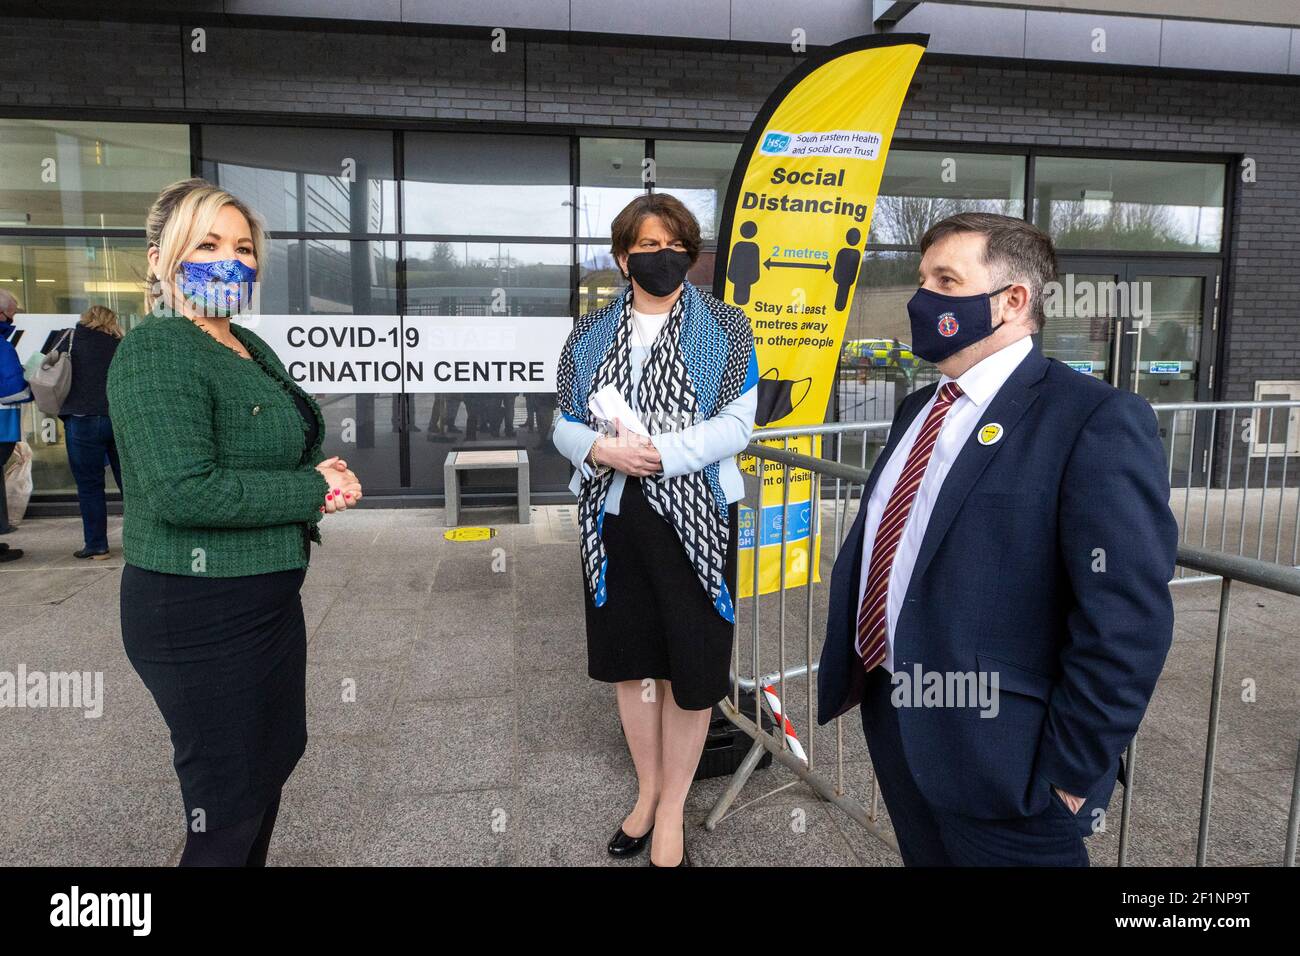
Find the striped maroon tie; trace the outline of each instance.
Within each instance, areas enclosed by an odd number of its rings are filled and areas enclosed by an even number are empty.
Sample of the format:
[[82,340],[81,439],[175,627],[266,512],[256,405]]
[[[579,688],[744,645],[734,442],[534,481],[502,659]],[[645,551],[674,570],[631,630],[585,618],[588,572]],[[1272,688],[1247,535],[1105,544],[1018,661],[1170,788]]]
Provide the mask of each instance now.
[[951,406],[964,393],[956,383],[950,381],[943,385],[913,445],[884,510],[874,539],[866,588],[861,602],[857,624],[856,648],[865,668],[868,672],[886,659],[888,587],[894,556],[943,423]]

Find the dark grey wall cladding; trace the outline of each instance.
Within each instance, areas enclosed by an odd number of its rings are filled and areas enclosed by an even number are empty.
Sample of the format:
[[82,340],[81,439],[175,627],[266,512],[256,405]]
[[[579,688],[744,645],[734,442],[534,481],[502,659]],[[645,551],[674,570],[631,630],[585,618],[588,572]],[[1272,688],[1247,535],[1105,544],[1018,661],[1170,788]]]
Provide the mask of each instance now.
[[97,106],[136,108],[178,109],[184,106],[181,78],[181,29],[174,25],[108,23],[0,18],[0,38],[7,53],[0,60],[0,104],[62,107]]
[[[206,54],[190,53],[187,31],[175,25],[107,24],[11,19],[0,22],[10,55],[0,59],[0,110],[6,105],[102,108],[109,119],[114,109],[211,110],[437,120],[485,120],[598,128],[613,126],[737,133],[745,130],[764,98],[799,59],[782,53],[693,50],[537,42],[507,35],[507,53],[495,54],[485,39],[209,27]],[[902,139],[1135,150],[1192,151],[1255,159],[1259,181],[1239,185],[1231,279],[1230,332],[1218,372],[1229,399],[1252,399],[1254,380],[1300,378],[1300,115],[1300,91],[1293,85],[1120,73],[1090,73],[931,62],[923,65],[908,95],[897,132]]]

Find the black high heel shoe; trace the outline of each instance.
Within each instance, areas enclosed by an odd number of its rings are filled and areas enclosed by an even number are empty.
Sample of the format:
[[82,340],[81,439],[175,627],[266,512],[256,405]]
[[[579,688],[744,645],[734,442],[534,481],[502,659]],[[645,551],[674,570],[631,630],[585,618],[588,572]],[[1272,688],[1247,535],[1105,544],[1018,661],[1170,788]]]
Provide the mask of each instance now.
[[653,825],[644,835],[637,837],[629,837],[620,826],[607,845],[607,849],[610,855],[621,858],[631,857],[641,852],[646,845],[653,830]]

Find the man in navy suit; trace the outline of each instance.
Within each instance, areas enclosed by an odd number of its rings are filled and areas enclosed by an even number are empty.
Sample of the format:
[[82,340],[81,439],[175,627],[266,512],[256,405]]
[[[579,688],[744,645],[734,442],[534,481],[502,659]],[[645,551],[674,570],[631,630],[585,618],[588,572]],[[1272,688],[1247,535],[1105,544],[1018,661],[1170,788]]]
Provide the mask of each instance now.
[[908,306],[915,354],[937,364],[942,379],[904,399],[863,493],[863,503],[834,565],[826,638],[818,676],[819,724],[859,706],[877,779],[907,865],[1088,865],[1084,836],[1099,828],[1122,767],[1121,755],[1137,730],[1170,646],[1174,618],[1169,590],[1178,538],[1155,415],[1146,401],[1041,355],[1031,337],[1044,326],[1044,291],[1056,278],[1056,259],[1050,238],[1021,219],[967,212],[933,225],[921,241],[920,287]]

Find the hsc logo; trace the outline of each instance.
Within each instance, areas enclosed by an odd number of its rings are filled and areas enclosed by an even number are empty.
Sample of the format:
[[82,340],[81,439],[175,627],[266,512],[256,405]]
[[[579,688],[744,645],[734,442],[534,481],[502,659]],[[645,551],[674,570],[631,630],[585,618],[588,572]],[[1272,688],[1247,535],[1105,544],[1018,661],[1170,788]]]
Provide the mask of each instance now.
[[764,138],[760,150],[764,154],[784,154],[788,148],[792,140],[792,136],[790,134],[778,132],[768,132]]
[[938,333],[945,337],[950,337],[958,332],[959,326],[957,319],[953,313],[949,312],[941,315],[938,320],[937,329]]

